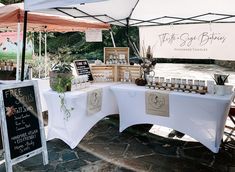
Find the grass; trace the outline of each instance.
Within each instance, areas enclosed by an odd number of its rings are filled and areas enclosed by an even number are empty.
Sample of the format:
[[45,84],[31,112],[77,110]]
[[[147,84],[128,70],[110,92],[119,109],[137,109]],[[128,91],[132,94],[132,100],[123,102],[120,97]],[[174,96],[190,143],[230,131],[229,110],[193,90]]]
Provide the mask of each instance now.
[[[7,52],[9,53],[1,52],[0,50],[0,60],[16,60],[17,56],[18,55],[14,52],[9,52],[11,53]],[[32,53],[27,53],[26,51],[26,55],[25,58],[28,59],[32,59]],[[20,57],[21,59],[21,56]]]

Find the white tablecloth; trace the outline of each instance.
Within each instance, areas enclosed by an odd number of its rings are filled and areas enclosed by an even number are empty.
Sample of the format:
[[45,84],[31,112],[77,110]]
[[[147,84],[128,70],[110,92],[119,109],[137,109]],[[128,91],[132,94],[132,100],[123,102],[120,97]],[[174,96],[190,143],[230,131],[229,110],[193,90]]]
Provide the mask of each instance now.
[[[69,145],[72,149],[76,147],[81,140],[85,135],[98,121],[111,114],[118,114],[118,109],[115,97],[114,96],[110,89],[110,85],[115,85],[115,83],[96,83],[98,84],[93,84],[89,87],[85,89],[79,91],[65,92],[65,99],[66,107],[70,109],[71,108],[75,109],[70,111],[71,115],[66,121],[64,118],[64,112],[60,108],[60,101],[59,94],[51,90],[45,91],[44,94],[48,109],[48,132],[47,139],[50,140],[55,138],[59,138]],[[88,115],[87,110],[87,92],[91,91],[98,88],[102,88],[103,97],[102,98],[102,104],[101,111],[92,115]]]
[[146,114],[145,107],[145,92],[148,90],[143,87],[138,86],[131,84],[121,84],[119,85],[111,86],[111,88],[114,93],[118,103],[120,119],[120,132],[130,126],[137,124],[142,124],[147,123],[160,125],[172,128],[184,133],[192,137],[203,144],[213,152],[217,153],[222,139],[224,128],[225,123],[230,105],[233,95],[225,96],[205,95],[186,93],[170,92],[169,97],[169,117],[165,117]]

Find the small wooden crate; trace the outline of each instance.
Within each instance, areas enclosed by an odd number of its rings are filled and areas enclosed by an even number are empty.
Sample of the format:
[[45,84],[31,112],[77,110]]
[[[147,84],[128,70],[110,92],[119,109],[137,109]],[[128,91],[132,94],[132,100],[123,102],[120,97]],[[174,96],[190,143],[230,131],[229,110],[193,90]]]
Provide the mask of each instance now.
[[116,70],[115,65],[91,65],[91,71],[95,82],[101,82],[102,80],[102,77],[107,79],[108,80],[104,80],[102,81],[108,82],[114,82],[115,80],[115,76]]
[[136,81],[134,80],[140,77],[141,75],[141,70],[140,66],[126,65],[118,65],[117,68],[117,81],[123,81],[124,77],[124,73],[125,71],[129,71],[130,75],[131,82],[132,82]]
[[[116,60],[121,58],[125,58],[126,64],[129,64],[129,48],[127,47],[104,47],[104,62],[106,65],[109,60],[110,62],[110,58],[116,59]],[[116,64],[119,64],[119,62],[116,62]]]
[[102,80],[97,78],[99,78],[104,77],[108,79],[103,81],[108,82],[118,82],[122,81],[124,77],[124,73],[125,71],[129,71],[130,73],[130,78],[133,83],[137,77],[138,79],[141,75],[141,70],[140,66],[126,65],[91,65],[91,71],[95,82],[99,82]]

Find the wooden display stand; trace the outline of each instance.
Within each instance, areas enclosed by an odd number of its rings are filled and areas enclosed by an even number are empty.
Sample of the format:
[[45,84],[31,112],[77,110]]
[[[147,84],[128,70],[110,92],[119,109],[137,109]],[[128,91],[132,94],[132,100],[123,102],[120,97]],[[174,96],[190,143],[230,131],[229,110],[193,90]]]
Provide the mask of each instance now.
[[[104,63],[107,64],[124,64],[124,60],[126,64],[129,64],[129,48],[127,47],[104,47]],[[116,62],[110,63],[108,62],[113,60],[114,61]]]
[[117,76],[116,74],[117,81],[123,81],[124,77],[124,73],[127,71],[129,71],[130,75],[131,82],[132,82],[136,81],[134,80],[140,77],[141,75],[141,68],[138,64],[138,66],[130,65],[118,65],[117,68]]
[[128,65],[91,65],[91,71],[95,81],[99,81],[95,78],[99,77],[103,77],[108,79],[103,81],[116,82],[123,81],[124,77],[124,72],[129,71],[132,82],[134,82],[135,79],[140,77],[141,75],[141,70],[140,66]]
[[115,74],[117,71],[116,72],[117,68],[114,66],[116,65],[91,65],[91,70],[93,77],[95,81],[99,81],[99,79],[97,78],[106,77],[107,79],[107,81],[112,82],[116,80],[115,78]]

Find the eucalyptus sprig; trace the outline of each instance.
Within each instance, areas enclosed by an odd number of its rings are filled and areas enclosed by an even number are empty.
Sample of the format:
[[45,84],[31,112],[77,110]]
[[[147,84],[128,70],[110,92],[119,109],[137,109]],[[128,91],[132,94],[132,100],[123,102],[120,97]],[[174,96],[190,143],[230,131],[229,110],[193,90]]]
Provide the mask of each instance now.
[[72,107],[70,109],[66,106],[65,99],[65,93],[59,95],[60,101],[60,106],[61,104],[60,108],[64,113],[64,118],[67,122],[68,120],[69,119],[71,115],[71,111],[75,109]]
[[217,75],[219,76],[214,76],[213,78],[217,85],[225,85],[225,83],[227,79],[229,76],[230,75]]

